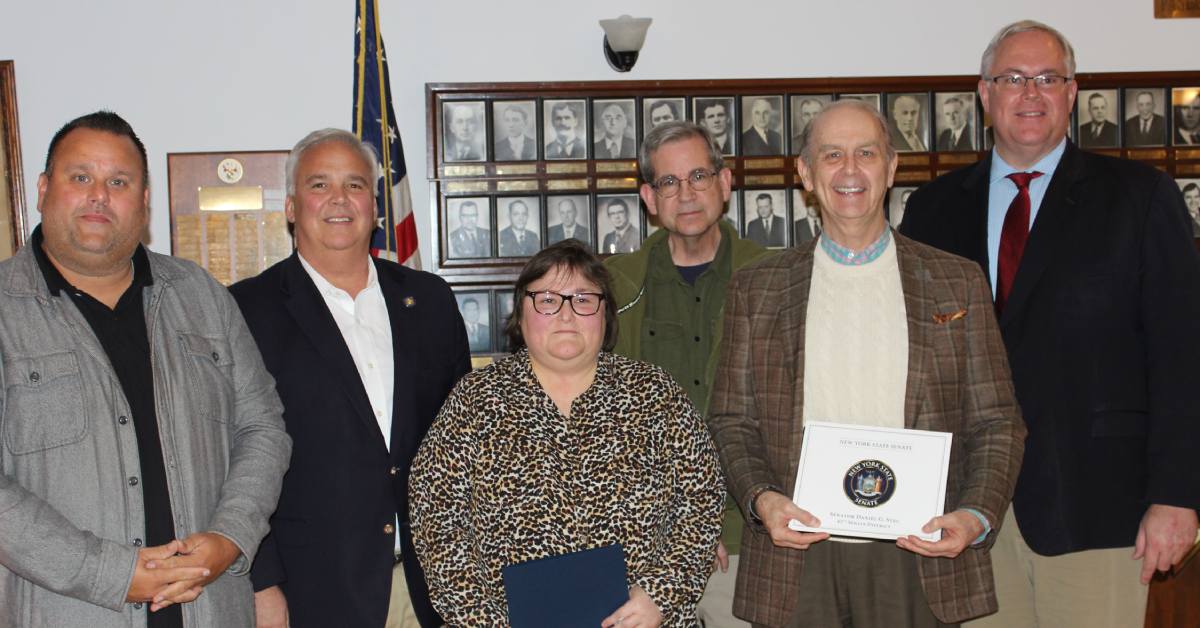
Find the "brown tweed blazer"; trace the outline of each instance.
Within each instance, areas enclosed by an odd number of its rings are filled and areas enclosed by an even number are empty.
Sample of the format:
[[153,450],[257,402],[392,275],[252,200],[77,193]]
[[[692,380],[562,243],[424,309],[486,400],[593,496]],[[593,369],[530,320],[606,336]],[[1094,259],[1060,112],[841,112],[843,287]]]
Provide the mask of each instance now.
[[[983,512],[994,529],[984,545],[968,548],[955,559],[918,558],[918,567],[926,597],[934,614],[943,622],[954,623],[996,611],[997,605],[988,550],[1011,499],[1023,453],[1025,429],[1014,394],[1004,346],[996,323],[987,282],[977,264],[937,250],[893,233],[908,319],[909,362],[905,407],[905,427],[954,433],[945,511],[968,507]],[[806,245],[761,260],[737,272],[728,287],[722,350],[710,408],[710,424],[731,493],[744,510],[751,493],[765,486],[778,486],[789,496],[794,485],[802,438],[805,323],[816,239]],[[805,552],[775,547],[763,527],[750,522],[744,534],[734,604],[735,615],[765,626],[785,626],[798,610],[794,604]]]

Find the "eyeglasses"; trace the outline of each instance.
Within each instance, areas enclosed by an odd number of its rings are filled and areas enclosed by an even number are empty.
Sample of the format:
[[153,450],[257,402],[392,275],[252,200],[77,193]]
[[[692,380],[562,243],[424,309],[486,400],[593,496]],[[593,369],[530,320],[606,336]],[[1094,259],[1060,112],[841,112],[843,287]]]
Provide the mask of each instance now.
[[590,316],[597,313],[604,298],[601,293],[588,293],[564,294],[548,291],[535,292],[526,290],[526,296],[532,299],[534,310],[541,314],[550,316],[558,314],[564,302],[569,302],[572,311],[578,316]]
[[1061,88],[1073,78],[1056,74],[1042,74],[1035,76],[1026,76],[1016,73],[994,76],[989,79],[999,88],[1008,91],[1015,91],[1024,90],[1028,81],[1032,81],[1037,89],[1049,91]]
[[[658,196],[665,198],[675,197],[682,189],[683,181],[673,175],[667,175],[650,184]],[[689,173],[686,178],[687,183],[694,192],[699,192],[708,190],[718,172],[704,169],[696,169]]]

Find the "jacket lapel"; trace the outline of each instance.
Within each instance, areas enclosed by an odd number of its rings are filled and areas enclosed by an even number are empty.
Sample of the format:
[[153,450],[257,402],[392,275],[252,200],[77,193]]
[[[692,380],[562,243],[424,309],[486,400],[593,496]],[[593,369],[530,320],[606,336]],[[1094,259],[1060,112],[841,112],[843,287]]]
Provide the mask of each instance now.
[[1079,151],[1069,142],[1044,196],[1033,224],[1016,275],[1011,293],[999,320],[1002,330],[1008,322],[1018,315],[1028,302],[1039,280],[1056,253],[1056,243],[1065,241],[1064,231],[1077,206],[1073,193],[1076,181],[1085,176]]
[[414,366],[418,363],[412,345],[413,339],[407,331],[418,328],[412,322],[412,311],[424,305],[405,293],[403,275],[378,260],[374,260],[381,289],[387,307],[391,328],[394,378],[393,385],[393,410],[391,434],[390,453],[393,460],[399,460],[401,455],[414,446],[416,422],[405,418],[414,416],[415,406],[412,384],[415,380]]
[[[818,240],[814,239],[796,249],[795,273],[778,273],[787,282],[782,286],[781,307],[777,320],[785,359],[784,365],[789,371],[789,378],[792,388],[792,405],[791,414],[797,427],[802,425],[804,398],[805,355],[804,344],[806,330],[808,299],[810,291],[815,250]],[[798,454],[802,448],[803,434],[802,429],[793,429],[790,451],[796,453],[792,458],[798,465]],[[794,478],[795,470],[793,466],[790,477]]]
[[926,396],[926,380],[931,366],[932,350],[927,333],[932,320],[933,312],[932,300],[927,289],[932,277],[908,239],[894,233],[901,284],[905,302],[908,336],[908,368],[904,408],[904,426],[911,429],[915,427],[921,403]]
[[374,418],[370,403],[349,350],[323,298],[301,264],[297,254],[293,254],[287,261],[281,287],[285,301],[285,306],[303,335],[314,347],[346,398],[354,412],[368,429],[379,435],[379,444],[383,445],[382,435]]
[[953,213],[958,223],[952,233],[965,234],[966,241],[961,249],[982,267],[985,276],[989,276],[989,257],[987,243],[988,198],[992,157],[990,151],[985,158],[978,163],[970,174],[963,182],[963,192],[965,196],[960,206],[965,210]]

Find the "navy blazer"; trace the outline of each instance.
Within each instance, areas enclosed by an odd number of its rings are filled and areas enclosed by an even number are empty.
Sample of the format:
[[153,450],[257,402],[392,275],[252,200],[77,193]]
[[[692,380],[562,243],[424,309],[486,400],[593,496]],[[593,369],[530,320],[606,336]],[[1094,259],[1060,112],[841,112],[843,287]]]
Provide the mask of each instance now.
[[395,370],[391,446],[387,448],[351,355],[326,304],[295,254],[260,274],[231,287],[285,406],[284,420],[295,445],[279,503],[251,571],[255,591],[279,584],[287,597],[292,627],[352,626],[383,627],[388,611],[394,561],[394,535],[388,532],[399,512],[401,546],[409,593],[422,627],[442,625],[430,602],[423,573],[417,563],[408,522],[407,486],[410,463],[433,419],[456,381],[471,368],[465,327],[449,287],[441,278],[382,260],[374,261],[390,319]]
[[[1133,546],[1143,513],[1153,503],[1200,509],[1200,405],[1196,401],[1197,375],[1200,371],[1200,257],[1194,247],[1188,218],[1179,190],[1169,176],[1145,164],[1082,151],[1069,142],[1036,216],[1008,302],[999,321],[1010,361],[1017,394],[1029,431],[1024,461],[1013,502],[1016,518],[1027,544],[1040,555],[1054,555],[1090,549]],[[986,228],[991,153],[984,160],[946,175],[916,191],[909,199],[901,233],[978,262],[987,274]]]

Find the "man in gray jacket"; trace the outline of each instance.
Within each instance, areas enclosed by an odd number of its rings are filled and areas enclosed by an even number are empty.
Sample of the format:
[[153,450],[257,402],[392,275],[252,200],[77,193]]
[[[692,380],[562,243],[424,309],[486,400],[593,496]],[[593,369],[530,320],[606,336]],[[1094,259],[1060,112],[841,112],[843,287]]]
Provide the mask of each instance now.
[[30,627],[253,626],[253,594],[247,572],[276,501],[291,449],[272,380],[230,294],[195,264],[146,251],[139,241],[148,224],[148,180],[145,149],[129,125],[115,113],[96,112],[67,123],[52,139],[37,191],[42,223],[15,257],[0,264],[0,550],[0,625]]

